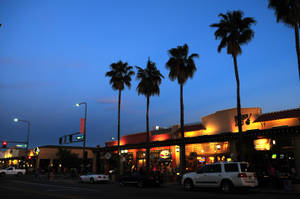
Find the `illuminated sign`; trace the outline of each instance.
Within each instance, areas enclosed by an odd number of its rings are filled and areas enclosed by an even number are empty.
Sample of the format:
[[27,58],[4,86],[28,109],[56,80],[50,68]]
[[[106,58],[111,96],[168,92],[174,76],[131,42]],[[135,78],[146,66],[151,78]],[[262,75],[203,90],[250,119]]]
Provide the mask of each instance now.
[[85,125],[85,120],[86,119],[82,118],[80,120],[80,133],[84,134],[82,133],[84,133]]
[[25,144],[17,144],[16,147],[21,148],[26,148],[27,145]]
[[270,142],[272,141],[269,139],[263,138],[261,139],[254,140],[254,144],[255,150],[259,151],[263,151],[270,150],[271,146]]
[[33,149],[34,154],[37,155],[41,152],[40,151],[39,147],[37,147]]
[[205,162],[205,157],[203,156],[198,156],[197,159],[199,162]]
[[160,153],[160,158],[163,159],[167,159],[171,157],[170,151],[168,150],[162,150]]

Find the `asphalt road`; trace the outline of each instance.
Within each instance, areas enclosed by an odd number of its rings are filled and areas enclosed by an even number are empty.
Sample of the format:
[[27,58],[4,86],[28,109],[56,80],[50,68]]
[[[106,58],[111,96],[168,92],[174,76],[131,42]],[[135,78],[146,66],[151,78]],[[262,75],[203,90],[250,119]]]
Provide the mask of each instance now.
[[19,177],[10,176],[0,177],[0,199],[18,199],[22,198],[31,199],[100,199],[127,198],[134,199],[157,199],[161,198],[163,199],[167,198],[178,199],[190,199],[199,198],[203,199],[208,198],[220,198],[224,199],[228,198],[249,198],[253,199],[266,198],[270,198],[274,199],[281,198],[299,198],[299,195],[292,194],[276,193],[264,193],[249,191],[245,191],[228,194],[224,194],[216,190],[197,190],[189,192],[184,191],[179,185],[164,185],[158,188],[140,188],[127,186],[125,187],[121,187],[117,184],[84,184],[80,183],[76,180],[72,181],[61,180],[49,181],[47,179],[37,180],[27,176]]

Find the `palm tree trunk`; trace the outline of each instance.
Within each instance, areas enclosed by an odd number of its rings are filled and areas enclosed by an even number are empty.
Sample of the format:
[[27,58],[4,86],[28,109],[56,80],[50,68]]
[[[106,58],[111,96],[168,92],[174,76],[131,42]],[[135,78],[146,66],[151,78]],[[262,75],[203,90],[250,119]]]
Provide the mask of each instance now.
[[185,150],[184,133],[184,112],[183,95],[183,84],[180,84],[180,116],[180,125],[181,139],[180,154],[181,170],[181,174],[184,174],[186,170],[186,165]]
[[233,55],[234,65],[235,73],[237,88],[237,116],[238,124],[239,142],[239,147],[238,147],[240,154],[238,159],[240,160],[238,161],[243,161],[244,156],[243,149],[243,144],[242,146],[243,141],[242,130],[241,116],[241,112],[240,95],[240,86],[239,75],[238,71],[237,60],[236,55]]
[[150,171],[150,151],[149,140],[150,142],[149,135],[150,137],[149,133],[150,135],[149,128],[149,104],[150,98],[148,94],[147,99],[147,105],[146,120],[146,128],[147,132],[146,143],[146,170],[148,174]]
[[121,98],[121,90],[119,90],[118,105],[118,156],[120,156],[120,112]]
[[298,24],[296,24],[294,25],[295,33],[296,49],[298,61],[298,67],[299,79],[300,81],[300,54],[299,39],[299,29]]

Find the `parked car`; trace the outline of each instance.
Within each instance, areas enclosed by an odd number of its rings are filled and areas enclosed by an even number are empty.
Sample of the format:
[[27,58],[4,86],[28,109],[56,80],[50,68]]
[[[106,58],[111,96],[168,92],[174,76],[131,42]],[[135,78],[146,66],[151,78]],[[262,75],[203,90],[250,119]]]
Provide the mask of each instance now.
[[0,176],[11,175],[15,175],[19,176],[24,175],[26,174],[26,170],[24,169],[17,169],[14,167],[8,167],[4,169],[1,169],[0,172]]
[[120,186],[133,185],[137,186],[141,188],[147,186],[160,186],[161,182],[161,181],[160,177],[158,173],[146,174],[142,174],[138,172],[133,172],[135,173],[124,175],[126,176],[122,176],[119,181],[120,185]]
[[247,188],[252,187],[257,187],[258,183],[256,175],[250,168],[248,162],[226,162],[220,163],[208,164],[200,168],[197,172],[193,172],[183,175],[181,182],[185,190],[190,190],[196,187],[219,188],[224,192],[229,192],[233,190],[233,188],[238,188],[243,187]]
[[94,184],[92,183],[101,182],[108,182],[109,180],[109,176],[107,175],[101,174],[97,174],[89,173],[85,175],[81,175],[80,178],[80,182],[88,182]]

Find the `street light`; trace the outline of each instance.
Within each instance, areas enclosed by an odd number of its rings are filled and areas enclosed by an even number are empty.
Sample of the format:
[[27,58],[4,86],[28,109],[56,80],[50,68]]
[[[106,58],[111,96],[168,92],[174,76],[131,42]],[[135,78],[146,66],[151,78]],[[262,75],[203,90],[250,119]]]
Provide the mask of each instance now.
[[27,134],[26,149],[26,158],[29,154],[28,153],[29,140],[30,134],[30,121],[26,120],[22,120],[17,118],[14,118],[13,121],[16,122],[20,122],[27,123],[28,127],[27,125]]
[[78,103],[77,102],[76,107],[78,107],[83,104],[85,105],[85,112],[84,125],[84,129],[83,144],[83,164],[85,170],[85,160],[86,162],[85,158],[86,160],[85,154],[86,138],[86,127],[87,111],[87,103],[85,102],[80,102],[82,103]]

